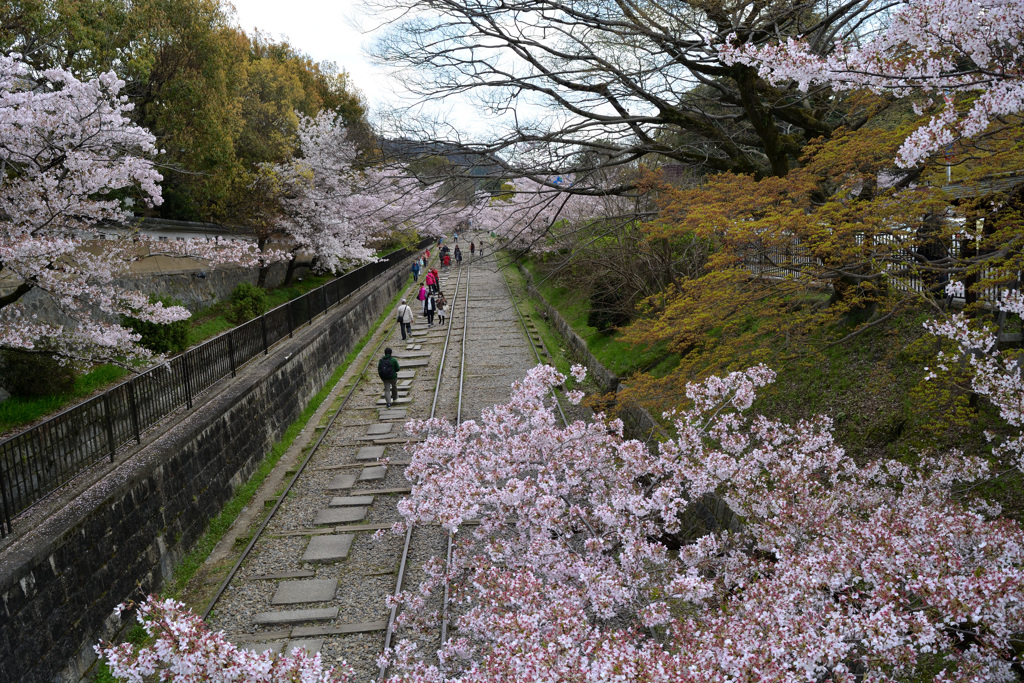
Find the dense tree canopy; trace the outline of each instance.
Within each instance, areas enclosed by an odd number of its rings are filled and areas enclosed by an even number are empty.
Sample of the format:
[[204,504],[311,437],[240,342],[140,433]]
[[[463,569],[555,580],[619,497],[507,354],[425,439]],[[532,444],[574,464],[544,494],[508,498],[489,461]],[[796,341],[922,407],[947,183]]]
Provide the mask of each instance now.
[[298,115],[314,116],[322,110],[333,110],[355,131],[361,144],[371,144],[363,105],[344,72],[330,62],[316,62],[286,42],[276,42],[262,35],[248,36],[236,27],[231,7],[220,0],[97,0],[85,3],[67,0],[15,0],[0,11],[0,52],[17,51],[35,68],[60,67],[85,78],[114,69],[126,83],[124,92],[135,106],[132,121],[150,130],[166,153],[160,160],[165,202],[158,211],[165,217],[192,220],[212,220],[240,225],[261,221],[263,204],[252,196],[258,165],[284,162],[298,150]]

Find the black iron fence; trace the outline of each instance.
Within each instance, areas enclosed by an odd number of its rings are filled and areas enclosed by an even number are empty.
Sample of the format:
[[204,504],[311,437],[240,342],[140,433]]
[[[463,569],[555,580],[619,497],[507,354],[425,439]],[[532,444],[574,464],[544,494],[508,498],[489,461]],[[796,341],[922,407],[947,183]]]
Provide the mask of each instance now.
[[117,449],[133,440],[141,442],[141,433],[181,406],[192,407],[194,398],[257,356],[269,353],[269,348],[332,307],[364,285],[429,244],[429,238],[418,247],[403,249],[389,254],[381,261],[361,267],[181,354],[106,391],[0,443],[0,537],[11,533],[13,517],[70,480],[84,469],[106,458],[113,462]]

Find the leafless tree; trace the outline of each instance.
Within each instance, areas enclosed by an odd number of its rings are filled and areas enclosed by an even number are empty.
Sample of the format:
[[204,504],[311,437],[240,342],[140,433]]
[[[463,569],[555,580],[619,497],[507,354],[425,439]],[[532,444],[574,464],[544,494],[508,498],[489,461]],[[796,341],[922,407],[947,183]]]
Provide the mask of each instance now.
[[[558,174],[574,174],[573,192],[591,192],[585,179],[596,169],[659,158],[710,172],[725,171],[784,176],[807,139],[830,135],[837,125],[856,127],[863,121],[828,92],[770,86],[750,66],[723,64],[717,50],[735,32],[737,40],[758,42],[794,34],[814,36],[822,50],[850,31],[864,31],[886,6],[877,0],[397,0],[364,0],[367,12],[389,24],[371,52],[378,61],[393,68],[420,104],[469,97],[480,115],[502,120],[487,139],[454,139],[503,161],[508,175],[522,175],[543,182]],[[428,130],[435,136],[445,130],[432,120]],[[464,138],[452,127],[448,138]]]

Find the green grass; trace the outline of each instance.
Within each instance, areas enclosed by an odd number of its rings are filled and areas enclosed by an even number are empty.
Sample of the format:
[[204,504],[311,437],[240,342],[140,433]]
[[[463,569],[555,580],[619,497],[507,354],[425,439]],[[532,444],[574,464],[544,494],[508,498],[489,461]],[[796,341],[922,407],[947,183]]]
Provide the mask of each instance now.
[[648,347],[638,347],[624,343],[619,332],[602,332],[586,324],[591,305],[585,293],[553,278],[545,280],[534,261],[526,261],[524,265],[534,278],[535,285],[545,299],[557,310],[580,337],[584,339],[591,353],[608,369],[621,377],[626,377],[638,371],[649,371],[656,376],[661,376],[675,367],[675,363],[668,360],[665,343]]
[[59,411],[67,406],[90,396],[97,391],[114,383],[126,375],[128,371],[115,365],[103,365],[75,378],[74,388],[70,392],[46,397],[30,398],[10,397],[0,403],[0,433],[7,432],[34,422],[48,415]]

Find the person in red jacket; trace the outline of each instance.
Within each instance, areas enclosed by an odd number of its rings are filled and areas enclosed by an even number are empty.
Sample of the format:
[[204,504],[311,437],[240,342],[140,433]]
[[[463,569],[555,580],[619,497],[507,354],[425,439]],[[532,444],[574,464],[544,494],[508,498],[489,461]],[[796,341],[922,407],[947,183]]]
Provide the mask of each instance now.
[[433,275],[433,290],[432,290],[435,294],[439,294],[440,290],[439,283],[440,283],[439,274],[436,268],[434,268],[430,270]]

